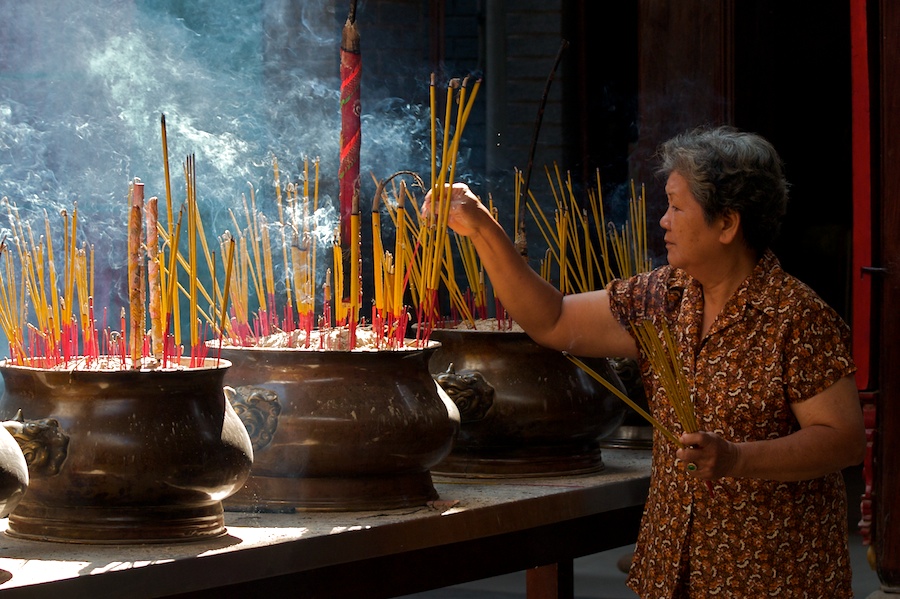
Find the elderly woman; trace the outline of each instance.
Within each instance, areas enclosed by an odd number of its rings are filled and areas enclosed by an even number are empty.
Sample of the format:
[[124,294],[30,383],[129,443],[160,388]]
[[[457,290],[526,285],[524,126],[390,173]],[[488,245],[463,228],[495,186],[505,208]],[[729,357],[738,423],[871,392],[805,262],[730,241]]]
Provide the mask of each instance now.
[[841,470],[863,460],[865,436],[850,350],[848,327],[810,288],[784,271],[770,248],[786,208],[787,186],[780,158],[770,143],[757,135],[724,127],[691,131],[667,141],[659,148],[668,206],[660,221],[669,263],[653,271],[610,283],[605,290],[564,296],[529,268],[487,209],[465,185],[455,185],[451,197],[450,227],[473,241],[497,295],[514,319],[540,344],[582,356],[632,357],[639,360],[653,414],[667,429],[681,433],[680,425],[628,324],[648,320],[673,331],[691,390],[700,432],[680,434],[680,449],[657,432],[654,444],[651,485],[628,583],[641,597],[852,597],[845,494]]

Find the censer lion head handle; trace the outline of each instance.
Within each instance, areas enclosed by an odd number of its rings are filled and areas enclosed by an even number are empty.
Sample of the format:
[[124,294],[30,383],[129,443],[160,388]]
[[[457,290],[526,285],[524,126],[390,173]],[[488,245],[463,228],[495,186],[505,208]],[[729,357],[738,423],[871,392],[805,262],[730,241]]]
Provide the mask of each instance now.
[[495,389],[491,386],[480,372],[473,370],[456,371],[452,362],[444,373],[433,375],[434,379],[446,392],[457,406],[462,422],[471,422],[483,419],[487,414],[493,404]]
[[61,430],[58,420],[50,418],[26,421],[23,416],[23,411],[19,409],[14,419],[1,423],[14,438],[22,451],[31,477],[36,478],[53,476],[58,474],[67,456],[69,437]]
[[224,386],[225,395],[248,432],[254,452],[259,451],[271,443],[277,430],[279,417],[282,407],[277,394],[273,391],[265,388],[250,385],[236,387]]

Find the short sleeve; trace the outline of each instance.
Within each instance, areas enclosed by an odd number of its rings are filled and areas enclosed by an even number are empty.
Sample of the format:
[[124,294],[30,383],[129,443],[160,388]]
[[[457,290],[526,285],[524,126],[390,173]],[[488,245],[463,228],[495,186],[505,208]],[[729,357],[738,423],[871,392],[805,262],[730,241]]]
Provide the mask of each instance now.
[[644,302],[639,300],[647,295],[648,281],[648,273],[644,273],[625,279],[614,279],[606,287],[609,297],[610,308],[614,316],[622,326],[628,329],[631,322],[636,322],[644,316]]
[[650,272],[641,273],[626,279],[615,279],[605,287],[609,295],[610,308],[614,316],[622,326],[630,330],[630,324],[647,319],[655,319],[662,315],[670,316],[679,310],[685,286],[684,275],[669,266],[664,266]]
[[785,343],[784,365],[787,397],[792,402],[801,401],[817,395],[842,378],[853,374],[856,370],[850,351],[850,329],[835,311],[816,296],[812,296],[801,302],[801,308],[796,310]]

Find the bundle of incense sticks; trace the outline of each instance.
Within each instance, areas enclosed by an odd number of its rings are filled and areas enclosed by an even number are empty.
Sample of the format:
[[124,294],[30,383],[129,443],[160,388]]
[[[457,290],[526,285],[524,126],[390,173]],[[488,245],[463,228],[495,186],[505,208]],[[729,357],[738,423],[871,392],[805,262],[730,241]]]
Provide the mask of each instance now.
[[[423,280],[415,288],[418,293],[416,304],[419,327],[418,334],[427,337],[431,329],[442,320],[438,298],[438,290],[442,279],[449,292],[451,303],[461,308],[465,305],[454,272],[448,223],[450,207],[450,190],[454,182],[458,153],[462,135],[480,86],[480,79],[475,81],[471,93],[467,94],[469,78],[449,80],[447,89],[440,164],[436,161],[438,156],[435,76],[432,75],[430,91],[432,153],[431,158],[432,171],[431,176],[432,204],[434,208],[418,228],[417,246],[420,252]],[[452,110],[455,103],[457,108],[455,120]],[[452,128],[450,122],[456,122]],[[471,314],[466,318],[472,320]],[[454,102],[454,94],[458,96]]]
[[[692,397],[675,341],[667,325],[663,322],[659,330],[649,319],[631,326],[639,345],[649,361],[652,369],[658,376],[666,397],[685,433],[699,431],[694,411]],[[607,388],[644,418],[676,446],[683,447],[677,435],[668,429],[613,385],[576,357],[564,352],[566,357]]]
[[[188,288],[177,286],[190,303],[192,344],[196,341],[202,349],[207,347],[200,334],[201,328],[209,327],[220,339],[227,338],[231,344],[253,345],[276,332],[303,330],[309,333],[315,326],[315,295],[316,249],[310,222],[318,206],[318,159],[314,161],[315,180],[311,197],[309,181],[309,159],[304,160],[304,179],[303,184],[291,182],[282,190],[277,159],[273,159],[278,215],[277,223],[271,224],[258,205],[255,189],[250,185],[249,194],[242,194],[243,213],[240,218],[232,209],[228,209],[235,231],[226,230],[218,238],[225,273],[224,281],[219,282],[216,253],[209,250],[203,223],[197,208],[193,157],[186,162],[187,201],[181,212],[188,216],[188,255],[176,251],[171,257],[191,276]],[[283,305],[283,315],[279,317],[276,276],[276,241],[281,244],[281,259],[284,271],[283,285],[287,300]],[[170,234],[160,227],[159,233],[166,244],[177,244],[179,228]],[[198,273],[200,247],[203,252],[209,283]],[[212,307],[208,314],[199,306],[200,297]],[[275,236],[270,234],[273,227],[280,229]]]
[[[375,272],[375,303],[373,309],[373,322],[384,328],[386,338],[394,343],[406,328],[407,313],[402,301],[408,288],[418,324],[416,341],[427,341],[432,329],[445,321],[438,300],[439,288],[447,289],[451,306],[470,322],[474,322],[474,302],[460,290],[455,273],[453,247],[449,228],[450,190],[453,184],[461,139],[480,85],[477,79],[469,92],[469,78],[448,81],[443,123],[442,142],[438,143],[438,132],[441,122],[437,115],[436,76],[432,75],[430,84],[431,138],[431,187],[433,210],[424,216],[413,194],[404,180],[392,186],[387,184],[400,174],[412,174],[421,189],[425,184],[413,173],[402,171],[379,183],[373,203],[373,244]],[[394,252],[387,249],[382,237],[379,207],[383,203],[394,225]],[[471,259],[475,252],[467,253],[463,256],[465,271],[476,281],[478,266]]]
[[[631,181],[631,193],[629,205],[629,216],[625,223],[618,230],[613,223],[607,223],[606,233],[617,268],[615,272],[618,277],[626,278],[642,272],[649,272],[652,268],[652,262],[649,255],[648,246],[647,223],[645,189],[642,184],[640,195],[636,191],[634,181]],[[599,177],[598,172],[598,182],[597,193],[600,194]]]
[[[319,159],[303,159],[302,181],[290,182],[282,189],[280,168],[277,159],[273,157],[278,221],[272,225],[258,205],[254,189],[250,187],[250,202],[243,196],[243,226],[232,210],[231,219],[235,227],[235,234],[227,230],[220,238],[220,244],[236,243],[237,266],[227,278],[233,288],[231,319],[225,321],[222,331],[233,342],[247,346],[259,344],[260,340],[277,332],[304,331],[308,348],[312,330],[319,326],[331,326],[330,280],[324,283],[323,306],[328,313],[316,322],[316,279],[318,251],[314,220],[319,207]],[[284,293],[283,312],[279,320],[275,266],[277,250],[275,243],[280,243]],[[251,284],[256,296],[257,311],[255,316],[252,309]],[[334,248],[337,264],[341,263],[339,246]],[[279,230],[273,237],[270,232],[273,226]],[[344,315],[337,304],[338,318]],[[310,184],[310,167],[314,172]]]
[[[411,280],[421,281],[420,265],[415,259],[413,251],[414,246],[408,232],[416,226],[406,208],[407,204],[416,206],[415,198],[408,188],[405,180],[401,180],[388,193],[387,185],[400,175],[409,175],[415,179],[421,189],[424,185],[416,173],[402,171],[377,184],[372,210],[374,297],[372,312],[372,324],[378,333],[377,338],[383,339],[387,347],[399,347],[403,345],[409,323],[409,312],[404,302],[404,298]],[[380,205],[384,203],[395,230],[393,249],[386,249],[382,236]]]
[[[5,237],[0,244],[0,256],[3,260],[3,275],[0,287],[0,321],[10,345],[10,361],[16,364],[42,364],[44,359],[49,366],[68,361],[78,355],[79,326],[92,319],[92,314],[85,315],[92,307],[88,294],[93,292],[93,248],[91,248],[91,265],[87,266],[85,246],[77,247],[78,223],[76,204],[70,223],[68,211],[62,210],[59,214],[63,229],[63,267],[62,290],[60,290],[49,216],[44,212],[46,236],[35,242],[31,225],[20,220],[17,206],[4,198],[11,226],[13,247]],[[88,352],[96,344],[97,336],[82,329],[82,339],[87,338]],[[86,310],[75,309],[83,304]],[[34,323],[28,321],[33,314]],[[73,295],[77,291],[78,299]]]
[[[295,342],[300,339],[304,348],[325,349],[325,335],[319,335],[319,347],[311,346],[314,333],[327,329],[340,328],[348,332],[350,349],[356,346],[355,335],[361,297],[359,246],[359,214],[356,210],[356,224],[350,227],[357,248],[349,273],[356,284],[350,286],[357,301],[347,300],[332,303],[331,290],[343,286],[344,274],[339,229],[335,229],[333,240],[334,276],[331,269],[326,270],[326,280],[317,285],[317,229],[319,160],[303,159],[302,180],[281,184],[282,173],[277,158],[273,157],[273,171],[276,190],[277,222],[269,221],[253,186],[241,198],[242,214],[228,210],[234,230],[226,230],[218,238],[225,271],[224,285],[219,279],[215,252],[209,252],[202,221],[196,207],[192,176],[187,178],[190,190],[185,208],[189,240],[187,254],[176,252],[175,261],[189,274],[191,281],[187,289],[178,286],[196,312],[192,312],[191,322],[201,322],[219,337],[219,347],[224,343],[241,346],[298,347]],[[201,247],[206,260],[204,276],[196,271]],[[322,291],[322,315],[316,318],[317,289]],[[207,313],[201,310],[198,297],[214,308]],[[167,244],[173,238],[160,227],[160,235]],[[189,159],[186,173],[194,172],[193,162]],[[275,276],[277,268],[283,268],[283,280]],[[284,292],[286,301],[279,300],[278,294]],[[281,335],[287,337],[282,341],[272,341]]]
[[[0,282],[0,323],[10,343],[10,363],[42,368],[113,369],[163,367],[181,367],[181,350],[177,349],[169,330],[164,330],[163,321],[171,315],[172,299],[177,279],[174,263],[177,252],[177,242],[170,247],[170,260],[167,267],[165,248],[159,247],[158,201],[156,197],[144,199],[144,184],[136,177],[129,187],[127,206],[127,246],[124,256],[127,267],[128,305],[120,307],[119,328],[111,326],[107,307],[98,322],[94,305],[94,245],[78,239],[83,235],[79,227],[77,206],[60,212],[62,224],[63,274],[58,278],[51,221],[44,213],[44,235],[36,243],[31,224],[20,221],[16,205],[6,202],[15,243],[14,252],[5,241],[0,249],[4,276]],[[188,366],[200,365],[195,358]]]
[[[488,280],[471,238],[454,234],[458,255],[463,268],[468,287],[462,296],[451,296],[450,313],[451,322],[467,322],[470,327],[475,328],[477,321],[484,322],[488,321]],[[514,323],[508,314],[499,298],[493,297],[494,315],[493,330],[503,331],[513,329]],[[493,198],[488,195],[488,207],[495,220],[500,221],[499,212],[493,202]]]
[[[194,155],[188,155],[183,164],[186,194],[185,201],[178,213],[177,225],[172,226],[171,200],[167,197],[168,229],[158,223],[156,235],[162,240],[163,248],[169,248],[169,260],[164,260],[164,252],[159,252],[156,260],[159,271],[159,281],[151,280],[151,296],[155,294],[160,297],[160,323],[151,322],[151,330],[164,329],[161,358],[164,365],[181,356],[181,322],[179,292],[188,299],[188,327],[190,342],[190,366],[201,365],[207,357],[208,349],[205,340],[210,333],[210,328],[217,325],[216,317],[221,313],[220,307],[224,294],[217,280],[216,253],[210,250],[199,209],[196,185],[196,160]],[[187,255],[183,254],[179,247],[185,218],[187,233]],[[203,285],[200,274],[207,271],[212,275],[211,292]],[[187,288],[178,282],[179,266],[188,277]],[[170,194],[171,187],[168,181],[165,187]],[[201,306],[201,301],[210,308],[204,310]],[[225,264],[225,270],[230,271],[231,264]],[[201,270],[205,265],[206,271]]]
[[613,384],[602,376],[580,359],[573,355],[567,352],[563,352],[566,357],[593,378],[604,386],[608,390],[634,410],[655,428],[659,431],[670,441],[678,447],[683,447],[683,445],[675,434],[668,429],[655,418],[630,398]]
[[[653,371],[657,373],[666,396],[684,433],[691,433],[699,431],[691,391],[674,337],[663,319],[658,330],[651,320],[645,320],[639,323],[631,325],[642,351],[647,355]],[[706,479],[704,483],[710,495],[715,496],[713,481]],[[728,488],[723,486],[727,496],[732,496]],[[682,443],[676,438],[676,446],[683,447]]]
[[694,411],[690,385],[687,381],[675,340],[666,323],[662,320],[659,329],[649,320],[630,324],[642,350],[650,362],[652,368],[659,378],[668,400],[684,432],[696,432],[698,427]]
[[[639,196],[632,181],[628,218],[620,228],[606,219],[598,169],[596,177],[596,188],[587,190],[587,207],[581,208],[574,193],[570,173],[563,179],[558,166],[554,164],[554,170],[544,167],[554,202],[554,219],[552,224],[530,189],[526,201],[526,206],[547,244],[547,249],[540,268],[541,276],[550,282],[556,274],[560,291],[567,294],[593,290],[604,286],[615,277],[627,277],[653,269],[648,249],[646,206],[643,187]],[[517,187],[522,184],[521,174],[517,173]]]
[[[71,214],[61,210],[64,271],[59,291],[50,218],[44,213],[46,235],[36,244],[30,225],[21,222],[14,206],[7,202],[17,252],[4,252],[6,276],[0,286],[0,322],[9,338],[11,362],[45,367],[104,368],[182,367],[183,363],[180,328],[179,290],[189,301],[190,360],[186,363],[189,368],[203,365],[207,350],[203,339],[209,331],[201,316],[215,327],[215,322],[200,308],[201,296],[213,315],[223,315],[228,295],[228,284],[223,295],[216,280],[216,256],[208,248],[197,203],[195,158],[189,155],[183,164],[186,196],[175,225],[164,114],[160,119],[165,173],[167,224],[160,223],[157,197],[144,198],[144,184],[136,177],[130,184],[127,199],[126,252],[128,305],[119,307],[119,329],[109,326],[107,307],[99,323],[94,312],[93,244],[88,262],[87,242],[79,244],[78,209],[76,204]],[[199,276],[201,247],[206,264],[213,274],[212,296],[204,289]],[[185,217],[187,221],[188,251],[186,257],[179,249]],[[179,281],[179,269],[190,278],[186,289]],[[225,270],[230,273],[232,252]],[[33,313],[34,324],[27,322]]]

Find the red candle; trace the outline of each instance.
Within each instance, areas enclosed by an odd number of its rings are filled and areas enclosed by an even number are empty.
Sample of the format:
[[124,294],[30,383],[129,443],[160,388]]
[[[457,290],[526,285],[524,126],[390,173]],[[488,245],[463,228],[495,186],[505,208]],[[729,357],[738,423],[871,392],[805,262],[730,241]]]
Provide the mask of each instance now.
[[350,215],[355,198],[358,205],[360,161],[360,116],[361,112],[360,97],[361,69],[360,36],[356,24],[356,0],[351,2],[350,12],[342,32],[340,69],[341,85],[340,106],[341,118],[339,188],[341,234],[342,246],[347,247],[351,241],[350,228]]

